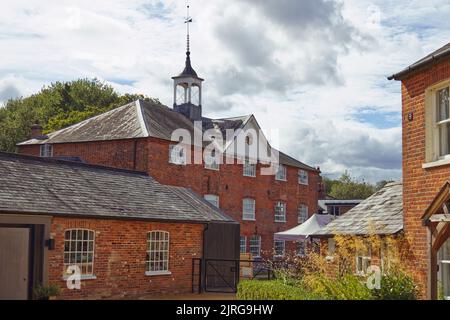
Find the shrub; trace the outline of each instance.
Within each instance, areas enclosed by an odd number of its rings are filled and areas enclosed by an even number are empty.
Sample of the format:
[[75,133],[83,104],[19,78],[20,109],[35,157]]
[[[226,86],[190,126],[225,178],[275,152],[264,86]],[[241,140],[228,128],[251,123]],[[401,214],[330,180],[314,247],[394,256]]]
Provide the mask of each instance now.
[[41,300],[46,300],[50,298],[51,297],[55,297],[60,295],[61,293],[61,288],[54,284],[51,284],[47,286],[39,285],[38,284],[34,290],[34,292],[36,299]]
[[326,277],[326,276],[320,274],[305,276],[304,282],[305,286],[309,288],[313,295],[322,297],[323,299],[334,300],[369,300],[373,299],[371,291],[359,277],[348,274],[335,279]]
[[238,288],[237,298],[241,300],[317,300],[318,297],[304,289],[300,283],[293,285],[284,284],[282,281],[276,280],[244,280],[239,283]]
[[381,289],[375,289],[373,292],[374,297],[379,300],[416,300],[417,298],[418,290],[412,278],[412,277],[401,271],[395,271],[383,276],[381,279]]

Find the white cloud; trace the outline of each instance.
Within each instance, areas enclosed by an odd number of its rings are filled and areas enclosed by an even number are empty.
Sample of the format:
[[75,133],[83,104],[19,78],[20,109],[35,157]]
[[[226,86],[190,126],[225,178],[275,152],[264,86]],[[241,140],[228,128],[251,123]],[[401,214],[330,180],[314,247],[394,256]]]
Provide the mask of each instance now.
[[[284,138],[280,141],[284,151],[312,165],[321,167],[324,174],[336,174],[348,169],[354,174],[372,181],[388,178],[399,178],[401,174],[401,140],[400,121],[395,127],[383,128],[375,121],[357,121],[361,109],[388,115],[401,112],[400,83],[386,81],[386,77],[446,43],[450,37],[450,4],[445,0],[418,1],[356,0],[263,0],[256,2],[245,0],[191,0],[191,13],[194,17],[191,46],[193,64],[199,75],[206,79],[204,89],[204,111],[206,115],[221,117],[254,113],[264,130],[279,128]],[[183,20],[186,2],[149,0],[46,1],[6,0],[0,12],[0,100],[36,92],[41,86],[57,80],[69,80],[81,77],[96,77],[107,81],[122,92],[138,92],[153,96],[170,106],[172,97],[171,77],[183,70],[185,41]]]

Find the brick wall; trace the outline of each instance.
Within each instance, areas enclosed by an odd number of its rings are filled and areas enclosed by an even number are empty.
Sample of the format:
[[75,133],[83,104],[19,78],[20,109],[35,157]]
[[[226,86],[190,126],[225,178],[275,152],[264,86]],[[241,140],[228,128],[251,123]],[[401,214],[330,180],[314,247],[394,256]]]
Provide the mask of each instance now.
[[[55,240],[55,250],[49,251],[49,282],[57,284],[64,290],[60,298],[68,299],[89,298],[89,299],[111,297],[117,298],[121,296],[166,293],[191,293],[191,268],[192,258],[198,258],[202,256],[203,224],[183,224],[116,220],[82,219],[53,218],[51,232]],[[70,228],[85,228],[95,231],[95,244],[94,273],[97,279],[91,280],[83,280],[81,284],[81,290],[68,290],[62,277],[64,269],[64,231]],[[169,271],[172,275],[145,276],[146,267],[145,263],[147,246],[147,233],[153,230],[162,230],[170,233]]]
[[[298,225],[298,209],[301,203],[308,206],[310,215],[317,213],[317,207],[320,177],[317,171],[309,171],[309,186],[298,184],[298,168],[292,167],[287,167],[287,181],[276,181],[274,176],[266,176],[260,175],[260,165],[258,164],[256,177],[244,177],[242,164],[222,164],[219,171],[205,169],[203,164],[194,164],[183,166],[169,164],[169,141],[152,138],[145,139],[53,144],[53,156],[80,156],[85,162],[129,169],[135,169],[147,172],[157,180],[164,184],[188,187],[201,195],[210,194],[219,195],[220,209],[241,223],[241,234],[249,238],[257,232],[262,238],[262,250],[270,254],[273,249],[274,233],[287,230]],[[256,221],[242,221],[242,200],[247,197],[256,199]],[[280,200],[286,202],[287,216],[287,223],[275,223],[274,218],[274,209],[275,203]],[[19,153],[34,155],[39,155],[39,146],[19,146]],[[295,250],[295,243],[286,243],[286,250]]]
[[[429,87],[450,77],[450,59],[412,74],[402,80],[402,84],[403,146],[403,185],[404,225],[405,233],[411,244],[412,250],[410,259],[406,262],[409,267],[416,272],[417,279],[421,286],[423,298],[426,292],[427,272],[427,232],[420,219],[427,207],[434,198],[441,187],[450,177],[450,166],[442,166],[429,169],[422,169],[425,159],[425,90]],[[413,112],[413,120],[409,122],[408,117],[409,112]]]

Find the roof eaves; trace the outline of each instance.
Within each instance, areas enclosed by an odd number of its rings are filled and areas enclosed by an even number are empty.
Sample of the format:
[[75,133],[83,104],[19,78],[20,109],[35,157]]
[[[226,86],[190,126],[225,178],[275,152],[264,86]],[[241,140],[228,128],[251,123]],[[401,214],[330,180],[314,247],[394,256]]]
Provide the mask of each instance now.
[[436,54],[433,54],[426,58],[413,64],[399,72],[388,77],[387,79],[390,80],[400,80],[405,76],[411,72],[415,71],[421,68],[425,67],[429,64],[439,60],[445,58],[450,55],[450,48],[448,48]]

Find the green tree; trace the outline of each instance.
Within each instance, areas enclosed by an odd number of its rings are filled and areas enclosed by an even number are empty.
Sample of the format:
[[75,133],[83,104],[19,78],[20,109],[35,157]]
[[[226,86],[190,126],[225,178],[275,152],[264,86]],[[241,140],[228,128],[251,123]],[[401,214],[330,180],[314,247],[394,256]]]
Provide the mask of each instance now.
[[347,200],[348,199],[365,199],[377,191],[377,187],[373,185],[364,181],[358,181],[352,177],[348,172],[345,172],[339,179],[335,180],[328,179],[324,179],[326,188],[327,195],[337,199]]
[[129,103],[138,99],[142,99],[154,103],[160,103],[157,99],[153,99],[140,94],[119,94],[109,85],[96,79],[81,79],[69,82],[56,82],[42,88],[39,92],[28,97],[8,100],[4,107],[0,109],[0,150],[14,152],[16,143],[29,139],[31,124],[40,123],[46,133],[61,129],[91,117]]

